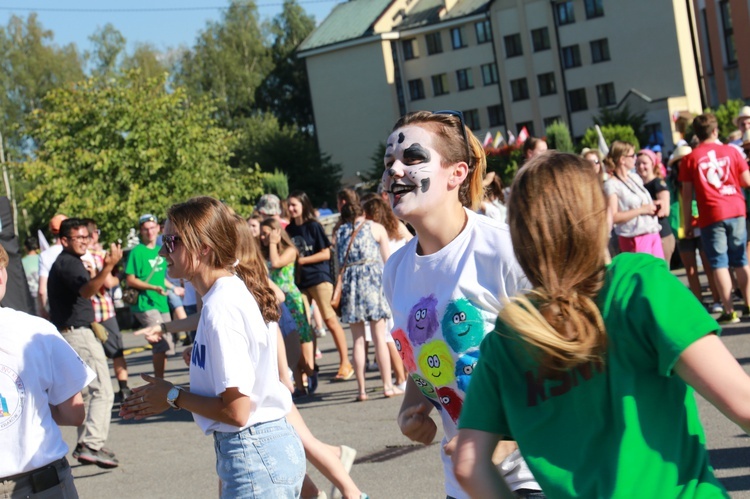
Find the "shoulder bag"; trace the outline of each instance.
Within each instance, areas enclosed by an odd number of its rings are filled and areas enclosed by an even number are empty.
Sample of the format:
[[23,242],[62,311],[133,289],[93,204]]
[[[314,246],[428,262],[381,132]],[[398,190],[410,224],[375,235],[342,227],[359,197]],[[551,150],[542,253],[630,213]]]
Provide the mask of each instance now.
[[361,222],[353,231],[346,251],[343,260],[342,265],[337,275],[335,284],[331,300],[331,305],[337,316],[341,317],[341,300],[343,289],[343,284],[342,277],[348,263],[347,260],[354,240],[357,234],[364,224],[366,222]]

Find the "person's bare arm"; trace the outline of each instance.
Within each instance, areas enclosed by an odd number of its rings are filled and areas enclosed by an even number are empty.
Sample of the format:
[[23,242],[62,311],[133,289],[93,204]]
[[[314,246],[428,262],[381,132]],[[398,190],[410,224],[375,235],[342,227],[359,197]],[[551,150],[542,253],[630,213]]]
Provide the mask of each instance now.
[[381,257],[384,264],[390,256],[390,243],[386,229],[380,224],[374,223],[372,225],[373,229],[373,233],[375,238],[378,243],[380,249]]
[[737,361],[727,349],[718,336],[711,334],[696,341],[684,350],[674,368],[675,373],[717,408],[728,418],[742,428],[746,433],[750,433],[750,378]]
[[47,284],[48,278],[40,275],[39,280],[37,298],[37,302],[39,306],[39,311],[42,317],[49,320],[49,314],[47,311],[47,303],[48,299],[47,294]]
[[434,440],[437,430],[437,426],[429,415],[433,408],[432,404],[427,401],[411,377],[407,377],[407,383],[404,398],[397,418],[397,422],[403,435],[412,440],[428,445]]
[[111,276],[111,272],[122,257],[122,250],[119,245],[112,244],[109,251],[105,257],[103,269],[99,273],[80,288],[79,293],[81,296],[88,299],[95,295],[105,284],[108,277]]
[[664,190],[657,193],[658,209],[657,213],[657,217],[662,218],[668,217],[670,214],[670,194],[668,190]]
[[312,264],[326,261],[330,260],[330,248],[324,248],[324,249],[312,255],[306,256],[300,256],[297,262],[301,265],[308,265]]
[[58,405],[50,405],[50,410],[54,421],[60,426],[79,426],[83,424],[85,417],[85,410],[81,393],[79,392]]
[[270,243],[269,246],[269,261],[273,269],[282,268],[294,262],[298,253],[295,248],[289,247],[279,254],[278,249],[278,244]]
[[654,215],[656,212],[656,206],[652,203],[645,204],[637,208],[625,211],[620,211],[616,194],[613,194],[608,197],[608,205],[613,215],[613,222],[616,224],[627,222],[641,215]]
[[463,489],[473,498],[496,498],[511,499],[516,497],[510,489],[492,459],[493,454],[500,439],[499,435],[477,430],[463,429],[459,431],[455,452],[452,456],[456,478]]
[[277,285],[269,278],[267,280],[269,286],[270,286],[274,293],[277,303],[278,304],[282,304],[285,300],[285,294],[281,288]]
[[740,174],[740,182],[742,187],[750,187],[750,170],[746,170]]

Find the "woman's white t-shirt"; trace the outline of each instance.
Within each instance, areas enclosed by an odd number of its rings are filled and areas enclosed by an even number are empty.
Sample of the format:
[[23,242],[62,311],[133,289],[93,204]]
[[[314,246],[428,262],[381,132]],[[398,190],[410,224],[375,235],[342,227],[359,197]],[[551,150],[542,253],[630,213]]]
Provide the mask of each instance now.
[[[628,172],[627,177],[623,180],[612,174],[604,183],[603,188],[606,196],[617,195],[618,209],[622,212],[631,210],[653,202],[651,196],[644,186],[641,178],[633,172]],[[661,227],[656,216],[640,215],[626,222],[615,224],[614,228],[616,235],[624,237],[634,237],[651,233],[658,233]]]
[[233,386],[251,399],[251,413],[247,422],[241,427],[226,424],[195,414],[194,419],[200,428],[207,434],[217,431],[224,432],[237,432],[252,425],[282,418],[291,410],[292,401],[290,392],[279,380],[277,361],[277,335],[267,327],[253,296],[238,276],[220,277],[203,297],[203,306],[194,344],[190,365],[190,382],[191,392],[208,397],[216,397]]
[[[440,411],[446,442],[457,435],[457,423],[472,371],[478,360],[479,346],[485,335],[493,331],[497,317],[504,304],[503,300],[531,287],[515,259],[507,225],[465,209],[468,218],[465,228],[454,240],[436,253],[422,256],[417,254],[418,237],[414,238],[389,258],[384,269],[383,286],[392,311],[395,326],[391,333],[407,370],[425,397]],[[525,463],[515,451],[501,464],[505,478],[513,490],[520,488],[539,489]],[[450,458],[441,448],[447,495],[457,498],[468,497],[455,479]]]

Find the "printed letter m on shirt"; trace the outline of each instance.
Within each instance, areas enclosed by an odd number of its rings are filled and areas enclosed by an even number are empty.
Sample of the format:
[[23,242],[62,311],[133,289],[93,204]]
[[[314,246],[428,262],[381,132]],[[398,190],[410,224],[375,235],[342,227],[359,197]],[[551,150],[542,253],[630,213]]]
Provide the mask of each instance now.
[[205,370],[206,349],[205,345],[198,344],[196,343],[192,351],[191,363]]

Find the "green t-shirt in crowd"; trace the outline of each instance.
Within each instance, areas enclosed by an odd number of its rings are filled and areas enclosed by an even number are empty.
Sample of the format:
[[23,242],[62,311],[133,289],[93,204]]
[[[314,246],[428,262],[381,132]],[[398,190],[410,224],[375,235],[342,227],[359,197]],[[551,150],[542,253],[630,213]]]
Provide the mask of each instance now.
[[[158,245],[153,248],[149,248],[143,244],[139,244],[130,251],[125,273],[128,275],[133,275],[144,282],[164,288],[165,287],[166,267],[167,267],[165,259],[158,255],[161,246]],[[150,310],[157,310],[161,313],[169,313],[169,309],[167,297],[153,290],[139,291],[138,301],[130,307],[133,312],[144,312]],[[155,265],[157,269],[152,273]]]
[[547,376],[540,374],[534,348],[520,338],[517,333],[498,320],[496,331],[485,336],[458,427],[484,431],[515,439],[533,474],[548,497],[624,498],[639,497],[728,497],[709,465],[704,436],[692,389],[671,371],[682,352],[696,340],[721,328],[686,287],[668,271],[664,261],[646,254],[622,253],[607,268],[604,285],[597,299],[607,331],[608,343],[603,363],[591,363]]

